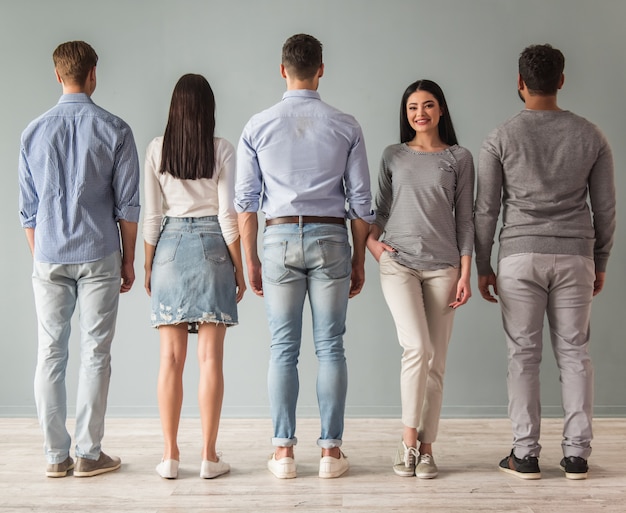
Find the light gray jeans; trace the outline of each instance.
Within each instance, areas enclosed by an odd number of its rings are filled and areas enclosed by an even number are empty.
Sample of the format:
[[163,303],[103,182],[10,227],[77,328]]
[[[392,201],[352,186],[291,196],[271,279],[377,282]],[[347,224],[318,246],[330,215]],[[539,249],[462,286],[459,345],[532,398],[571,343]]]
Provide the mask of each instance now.
[[559,368],[564,419],[562,449],[565,457],[575,456],[587,459],[591,452],[593,396],[593,368],[589,353],[590,321],[595,271],[593,260],[582,256],[541,254],[530,253],[505,257],[499,262],[497,284],[502,313],[503,324],[508,347],[508,376],[509,414],[512,424],[515,455],[519,458],[530,456],[539,457],[541,446],[539,442],[541,421],[540,382],[539,378],[543,344],[542,337],[544,318],[547,314],[553,351]]
[[458,268],[416,271],[394,261],[386,251],[380,257],[380,277],[382,291],[395,323],[399,342],[403,349],[401,364],[401,387],[402,421],[405,426],[417,429],[419,442],[432,443],[436,441],[443,398],[443,385],[448,345],[451,335],[455,311],[448,306],[454,299],[460,272]]
[[69,341],[72,316],[77,305],[79,309],[80,343],[80,366],[78,382],[75,435],[76,456],[96,460],[100,455],[110,376],[110,350],[115,328],[121,281],[121,255],[117,252],[101,260],[80,264],[52,264],[35,262],[32,278],[38,322],[38,356],[34,386],[38,417],[44,433],[44,449],[48,463],[61,463],[68,457],[71,443],[71,439],[65,425],[67,413],[65,378],[69,352]]

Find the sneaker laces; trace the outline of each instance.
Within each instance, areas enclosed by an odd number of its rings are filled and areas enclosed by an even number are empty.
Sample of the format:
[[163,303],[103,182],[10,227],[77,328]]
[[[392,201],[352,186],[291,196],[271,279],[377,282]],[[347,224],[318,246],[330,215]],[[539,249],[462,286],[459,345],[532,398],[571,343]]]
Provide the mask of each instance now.
[[432,456],[429,454],[420,454],[418,463],[419,463],[423,462],[424,464],[429,465],[432,463]]
[[414,447],[407,447],[403,441],[404,449],[404,453],[403,457],[406,468],[410,468],[416,466],[417,454],[417,449]]

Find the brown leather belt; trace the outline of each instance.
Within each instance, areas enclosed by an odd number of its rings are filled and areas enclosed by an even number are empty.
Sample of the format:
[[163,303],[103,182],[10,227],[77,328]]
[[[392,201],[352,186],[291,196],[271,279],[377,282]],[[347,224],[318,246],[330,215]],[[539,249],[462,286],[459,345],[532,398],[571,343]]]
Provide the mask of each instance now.
[[345,219],[337,217],[313,216],[285,216],[283,217],[278,217],[266,220],[266,225],[291,224],[311,224],[315,223],[326,224],[338,224],[345,225]]

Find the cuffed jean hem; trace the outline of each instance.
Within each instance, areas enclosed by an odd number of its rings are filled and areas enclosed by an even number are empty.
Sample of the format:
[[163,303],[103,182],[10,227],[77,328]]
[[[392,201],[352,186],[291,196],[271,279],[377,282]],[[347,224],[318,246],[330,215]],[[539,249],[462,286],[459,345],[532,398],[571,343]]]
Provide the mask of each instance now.
[[334,439],[318,439],[317,442],[318,447],[322,448],[323,449],[330,449],[343,446],[342,445],[342,440]]
[[276,437],[272,438],[272,445],[275,447],[292,447],[296,445],[298,441],[296,437],[292,438],[279,438]]
[[46,454],[46,460],[47,464],[51,464],[53,465],[62,463],[67,460],[68,457],[70,457],[70,453],[69,452],[64,456],[51,456],[50,454]]

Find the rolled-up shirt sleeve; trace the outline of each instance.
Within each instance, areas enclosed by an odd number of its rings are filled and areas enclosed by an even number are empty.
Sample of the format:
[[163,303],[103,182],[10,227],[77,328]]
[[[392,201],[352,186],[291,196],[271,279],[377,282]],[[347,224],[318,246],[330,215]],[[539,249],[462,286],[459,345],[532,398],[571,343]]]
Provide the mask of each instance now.
[[347,204],[348,206],[347,215],[348,219],[361,219],[369,223],[375,222],[375,215],[371,207],[371,190],[369,170],[364,140],[362,132],[360,128],[358,128],[346,162],[346,169],[344,175],[344,180]]
[[35,186],[28,164],[23,146],[22,146],[19,159],[19,212],[21,224],[23,228],[35,228],[36,224],[36,218],[38,207],[38,197]]
[[116,156],[115,169],[113,176],[113,186],[115,202],[115,217],[116,221],[123,220],[131,222],[138,222],[140,215],[140,198],[139,194],[140,172],[138,156],[134,139],[131,130],[127,129],[125,136],[119,149]]
[[250,137],[250,127],[248,123],[245,128],[239,141],[237,150],[237,154],[235,194],[234,204],[237,212],[256,212],[259,210],[261,194],[263,185],[262,176],[256,152]]

